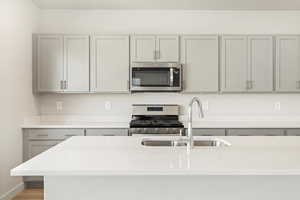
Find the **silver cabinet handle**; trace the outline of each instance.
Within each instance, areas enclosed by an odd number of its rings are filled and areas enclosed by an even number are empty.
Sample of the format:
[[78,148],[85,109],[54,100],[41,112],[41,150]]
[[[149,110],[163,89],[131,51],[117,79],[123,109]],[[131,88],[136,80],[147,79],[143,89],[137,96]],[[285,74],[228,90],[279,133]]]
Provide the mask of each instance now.
[[247,90],[250,89],[249,85],[249,81],[247,79],[246,84],[246,88]]
[[69,134],[64,135],[68,137],[76,136],[77,135]]
[[253,82],[255,81],[249,81],[250,90],[251,89],[253,89]]
[[46,134],[39,134],[36,136],[41,137],[48,137],[50,135]]
[[300,81],[297,81],[296,84],[297,85],[296,88],[299,89],[300,89]]
[[156,51],[156,58],[159,59],[160,59],[160,51]]
[[67,89],[68,88],[68,84],[66,83],[68,83],[65,79],[64,84],[64,89]]
[[154,60],[160,59],[160,51],[155,50],[153,53],[154,55],[153,54]]
[[246,89],[249,90],[249,89],[253,89],[253,81],[248,81],[250,80],[246,81]]
[[64,81],[62,79],[60,82],[60,89],[63,90],[64,88]]

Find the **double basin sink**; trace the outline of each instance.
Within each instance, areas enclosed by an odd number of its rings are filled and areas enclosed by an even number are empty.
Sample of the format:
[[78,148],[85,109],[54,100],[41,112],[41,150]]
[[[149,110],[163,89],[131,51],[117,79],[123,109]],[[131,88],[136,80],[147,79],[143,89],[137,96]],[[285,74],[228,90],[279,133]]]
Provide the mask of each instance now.
[[[159,147],[181,147],[189,145],[187,144],[189,143],[185,140],[177,139],[143,139],[142,141],[142,145],[146,146]],[[231,146],[231,144],[223,140],[219,139],[205,139],[201,140],[194,140],[194,147],[222,147]]]

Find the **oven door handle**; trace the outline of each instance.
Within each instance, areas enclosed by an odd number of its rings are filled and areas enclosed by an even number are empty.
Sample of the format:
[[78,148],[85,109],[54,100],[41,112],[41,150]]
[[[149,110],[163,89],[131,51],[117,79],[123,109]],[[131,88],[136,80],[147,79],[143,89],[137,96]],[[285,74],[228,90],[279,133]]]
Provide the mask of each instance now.
[[170,70],[170,87],[173,87],[174,85],[174,68],[171,67]]

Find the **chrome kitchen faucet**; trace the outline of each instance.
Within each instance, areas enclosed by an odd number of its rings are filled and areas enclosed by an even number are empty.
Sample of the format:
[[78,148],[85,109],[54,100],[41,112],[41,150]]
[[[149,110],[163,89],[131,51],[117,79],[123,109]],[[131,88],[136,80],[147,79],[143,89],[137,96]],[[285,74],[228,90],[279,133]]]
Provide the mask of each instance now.
[[194,144],[193,132],[192,121],[193,121],[192,118],[193,118],[192,113],[193,103],[194,105],[195,101],[198,108],[198,113],[200,118],[203,118],[204,116],[203,109],[201,101],[198,97],[194,97],[189,104],[188,111],[188,135],[187,133],[188,142],[187,146],[190,148],[193,148]]

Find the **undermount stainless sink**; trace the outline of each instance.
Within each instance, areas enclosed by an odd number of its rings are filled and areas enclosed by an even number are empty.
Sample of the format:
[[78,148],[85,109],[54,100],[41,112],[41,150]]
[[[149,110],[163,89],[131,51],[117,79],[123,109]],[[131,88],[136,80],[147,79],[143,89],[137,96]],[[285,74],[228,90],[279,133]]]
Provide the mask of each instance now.
[[[143,139],[141,143],[141,144],[145,146],[160,147],[176,147],[187,146],[188,142],[184,140],[166,140],[148,139]],[[231,144],[223,140],[219,139],[204,139],[202,140],[194,140],[194,146],[197,147],[223,147],[230,146]]]

